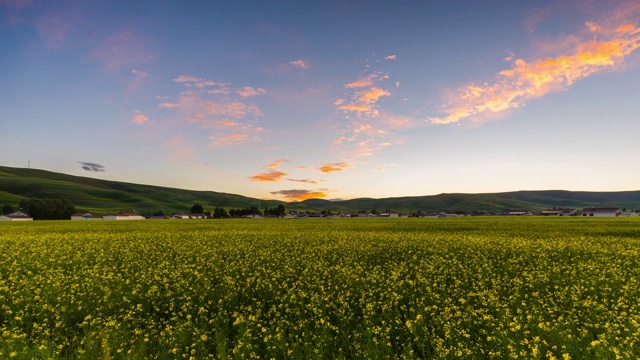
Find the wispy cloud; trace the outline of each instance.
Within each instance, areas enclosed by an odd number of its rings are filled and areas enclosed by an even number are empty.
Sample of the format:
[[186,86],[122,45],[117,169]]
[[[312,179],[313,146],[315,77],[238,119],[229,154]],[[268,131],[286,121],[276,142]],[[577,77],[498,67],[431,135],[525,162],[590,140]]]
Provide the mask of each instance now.
[[279,159],[281,160],[277,160],[269,164],[265,165],[266,168],[274,169],[278,167],[283,164],[287,163],[288,161],[284,159]]
[[98,61],[103,62],[108,71],[116,71],[125,66],[148,63],[154,59],[155,55],[146,42],[131,30],[125,30],[113,34],[103,39],[97,47],[89,54],[89,58]]
[[397,55],[393,54],[387,56],[386,55],[385,60],[397,60]]
[[337,162],[339,163],[331,163],[325,164],[318,169],[323,173],[329,173],[340,172],[344,171],[344,170],[352,167],[350,164],[342,162]]
[[248,177],[249,182],[250,181],[259,182],[276,182],[281,180],[285,177],[289,175],[289,174],[280,171],[272,170],[271,170],[269,171],[252,176]]
[[[441,124],[455,123],[465,119],[480,122],[502,117],[510,110],[522,107],[533,99],[541,97],[549,93],[566,90],[579,80],[608,69],[616,69],[621,65],[626,57],[640,47],[640,29],[628,21],[631,15],[636,16],[640,10],[637,5],[632,13],[626,12],[625,21],[611,22],[612,17],[598,22],[587,22],[581,32],[568,36],[550,46],[540,47],[547,52],[555,52],[550,56],[543,56],[526,61],[522,59],[513,60],[511,68],[501,71],[492,83],[470,84],[459,89],[450,95],[448,104],[444,106],[443,116],[429,118],[432,123]],[[615,12],[616,16],[620,16],[620,12]]]
[[306,179],[293,179],[289,178],[286,180],[293,182],[303,183],[312,184],[318,184],[319,182],[314,180]]
[[144,115],[138,111],[136,111],[135,113],[134,111],[133,122],[139,125],[141,125],[145,123],[149,120],[147,116]]
[[[262,88],[245,87],[232,91],[231,84],[201,78],[188,74],[183,74],[173,78],[174,82],[182,85],[185,89],[180,92],[177,101],[164,101],[159,103],[159,107],[165,109],[171,109],[190,123],[197,124],[203,128],[218,130],[209,136],[210,146],[217,147],[231,146],[245,143],[262,141],[260,134],[264,129],[255,123],[262,115],[260,108],[247,100],[247,99],[267,92]],[[164,98],[158,100],[169,100]]]
[[236,93],[242,97],[245,98],[256,96],[266,93],[265,89],[261,88],[255,88],[248,86],[247,86],[240,90],[237,90]]
[[300,201],[315,198],[324,198],[328,195],[323,191],[305,190],[293,189],[291,190],[282,190],[271,192],[272,195],[280,195],[289,200],[296,200]]
[[309,68],[309,64],[307,61],[300,59],[297,60],[291,61],[290,60],[289,64],[302,69],[307,69]]
[[83,170],[94,172],[105,172],[106,170],[105,166],[96,163],[90,162],[79,162],[81,165]]

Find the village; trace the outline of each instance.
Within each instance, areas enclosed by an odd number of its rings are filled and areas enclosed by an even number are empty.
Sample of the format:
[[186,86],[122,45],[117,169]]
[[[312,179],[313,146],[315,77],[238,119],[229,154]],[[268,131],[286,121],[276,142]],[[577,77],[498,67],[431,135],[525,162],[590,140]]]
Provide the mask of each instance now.
[[[471,216],[533,216],[606,217],[639,216],[637,212],[614,207],[606,208],[591,207],[580,210],[572,208],[557,208],[547,209],[540,212],[534,212],[527,210],[510,210],[494,213],[489,212],[469,214],[461,212],[423,212],[403,213],[392,211],[387,211],[380,213],[375,211],[369,212],[364,211],[334,214],[326,211],[318,212],[304,212],[290,211],[281,216],[256,213],[240,216],[235,218],[255,219],[270,218],[298,219],[303,218],[403,218],[407,217],[422,218],[437,218]],[[181,213],[168,216],[161,215],[149,216],[143,216],[135,211],[111,213],[106,215],[98,215],[88,212],[74,213],[69,220],[78,221],[107,220],[178,220],[201,219],[216,219],[211,212],[195,213]],[[34,219],[22,209],[9,214],[0,215],[0,221],[31,221]]]

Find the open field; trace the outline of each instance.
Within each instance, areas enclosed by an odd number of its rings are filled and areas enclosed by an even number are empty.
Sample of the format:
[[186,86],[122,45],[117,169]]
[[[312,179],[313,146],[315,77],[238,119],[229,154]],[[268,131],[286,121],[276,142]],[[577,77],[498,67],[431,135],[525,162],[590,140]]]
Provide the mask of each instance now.
[[258,358],[337,359],[432,358],[440,359],[483,358],[640,359],[640,218],[491,218],[401,219],[345,219],[98,222],[41,222],[0,224],[0,358],[31,359],[149,359]]

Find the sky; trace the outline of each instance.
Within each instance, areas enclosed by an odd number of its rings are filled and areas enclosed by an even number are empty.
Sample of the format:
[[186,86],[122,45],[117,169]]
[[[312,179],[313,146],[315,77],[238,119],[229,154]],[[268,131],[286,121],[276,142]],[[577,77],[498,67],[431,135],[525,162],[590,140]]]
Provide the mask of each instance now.
[[377,198],[458,193],[486,193],[525,190],[623,191],[640,189],[640,152],[637,141],[640,130],[640,2],[635,0],[429,1],[302,0],[290,1],[78,1],[0,0],[0,166],[35,168],[100,179],[238,194],[255,198],[283,200]]

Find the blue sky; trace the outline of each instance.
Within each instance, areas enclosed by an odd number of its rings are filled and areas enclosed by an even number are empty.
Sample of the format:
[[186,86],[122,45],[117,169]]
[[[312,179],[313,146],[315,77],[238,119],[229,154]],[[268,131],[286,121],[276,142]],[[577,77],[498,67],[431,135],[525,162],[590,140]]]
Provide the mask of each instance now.
[[640,132],[638,99],[640,30],[640,4],[635,1],[242,1],[68,1],[0,0],[0,165],[30,167],[82,176],[200,190],[208,190],[289,201],[315,197],[330,199],[427,195],[448,192],[474,193],[553,189],[597,191],[637,190],[640,173],[636,140]]

